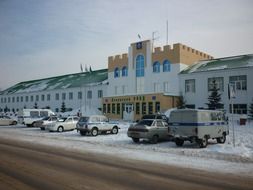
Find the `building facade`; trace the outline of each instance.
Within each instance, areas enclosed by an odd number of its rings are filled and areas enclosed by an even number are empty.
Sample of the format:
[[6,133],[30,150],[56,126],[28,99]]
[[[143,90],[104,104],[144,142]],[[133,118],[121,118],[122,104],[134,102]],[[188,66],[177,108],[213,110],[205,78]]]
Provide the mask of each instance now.
[[107,69],[102,69],[104,70],[100,70],[89,72],[85,72],[60,76],[55,77],[23,82],[17,84],[1,92],[0,97],[0,112],[6,111],[10,111],[17,112],[21,109],[26,108],[49,108],[53,111],[60,112],[64,103],[65,111],[79,111],[83,114],[88,113],[95,113],[101,109],[101,105],[102,97],[107,94],[108,78],[108,73]]
[[163,47],[164,48],[158,47],[153,49],[152,44],[150,40],[130,44],[127,54],[112,56],[108,57],[108,82],[109,82],[107,95],[103,99],[103,111],[109,118],[129,120],[139,120],[144,114],[148,114],[162,112],[168,109],[176,106],[178,97],[180,93],[179,86],[179,80],[178,73],[190,65],[197,61],[205,59],[211,59],[211,56],[182,44],[175,44],[172,46],[168,45]]
[[[223,109],[225,109],[227,113],[231,113],[232,109],[232,104],[233,102],[234,113],[239,114],[247,114],[250,104],[253,103],[253,86],[250,81],[253,81],[253,54],[245,55],[230,57],[215,59],[207,61],[201,61],[189,67],[184,70],[179,74],[180,82],[180,90],[186,102],[187,107],[194,108],[207,108],[208,98],[210,94],[210,89],[212,89],[214,79],[221,95],[221,101]],[[231,99],[228,98],[228,84],[232,85],[235,90],[235,98]]]

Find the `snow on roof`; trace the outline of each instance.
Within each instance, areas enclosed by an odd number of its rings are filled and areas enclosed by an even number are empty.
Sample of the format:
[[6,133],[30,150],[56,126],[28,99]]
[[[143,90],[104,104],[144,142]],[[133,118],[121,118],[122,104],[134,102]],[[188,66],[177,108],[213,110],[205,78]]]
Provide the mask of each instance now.
[[89,85],[105,84],[107,82],[108,76],[108,70],[106,69],[101,69],[103,70],[98,70],[90,72],[80,73],[71,74],[59,76],[48,78],[21,82],[1,92],[2,95],[22,93],[36,92],[45,90],[49,90],[62,89],[80,87],[80,86]]
[[249,55],[244,55],[229,57],[215,59],[200,61],[195,64],[188,67],[179,73],[182,74],[186,74],[190,73],[208,71],[217,70],[221,70],[238,68],[242,68],[253,67],[253,54],[247,54]]

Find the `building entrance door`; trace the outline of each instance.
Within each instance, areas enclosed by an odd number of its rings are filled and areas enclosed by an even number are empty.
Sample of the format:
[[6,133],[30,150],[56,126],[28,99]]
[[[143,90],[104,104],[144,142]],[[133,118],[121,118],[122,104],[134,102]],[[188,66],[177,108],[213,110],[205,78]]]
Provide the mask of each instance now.
[[128,104],[130,103],[126,104],[125,104],[123,112],[123,120],[132,121],[133,121],[134,117],[134,113],[133,104]]

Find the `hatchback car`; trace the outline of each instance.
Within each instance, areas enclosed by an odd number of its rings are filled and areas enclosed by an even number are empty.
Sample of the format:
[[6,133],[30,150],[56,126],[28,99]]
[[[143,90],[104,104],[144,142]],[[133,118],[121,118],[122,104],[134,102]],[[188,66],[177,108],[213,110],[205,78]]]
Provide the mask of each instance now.
[[76,129],[76,123],[78,122],[79,118],[76,116],[70,116],[66,118],[62,118],[60,119],[56,122],[46,125],[46,129],[50,131],[54,131],[61,132],[69,130],[72,130]]
[[168,123],[161,119],[143,119],[135,125],[130,126],[127,133],[128,137],[132,138],[133,141],[137,143],[141,139],[147,139],[152,143],[156,143],[160,140],[169,140],[171,137],[169,128]]
[[17,124],[17,120],[11,118],[11,117],[3,115],[1,115],[0,118],[0,125],[16,125]]

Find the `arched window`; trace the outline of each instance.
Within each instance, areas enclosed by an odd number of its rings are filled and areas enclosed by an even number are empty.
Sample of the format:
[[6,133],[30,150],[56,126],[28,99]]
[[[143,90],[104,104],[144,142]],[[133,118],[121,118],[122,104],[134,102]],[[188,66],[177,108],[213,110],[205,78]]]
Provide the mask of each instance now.
[[122,77],[124,77],[128,76],[128,69],[125,65],[122,69]]
[[114,78],[116,78],[120,77],[120,72],[119,68],[115,68],[114,73]]
[[157,60],[155,63],[154,61],[153,68],[153,72],[155,73],[159,73],[160,71],[160,64]]
[[142,55],[138,55],[136,59],[136,77],[143,77],[144,75],[144,56]]
[[169,60],[164,60],[163,65],[163,72],[169,72],[171,68],[170,69],[171,65],[171,64]]

